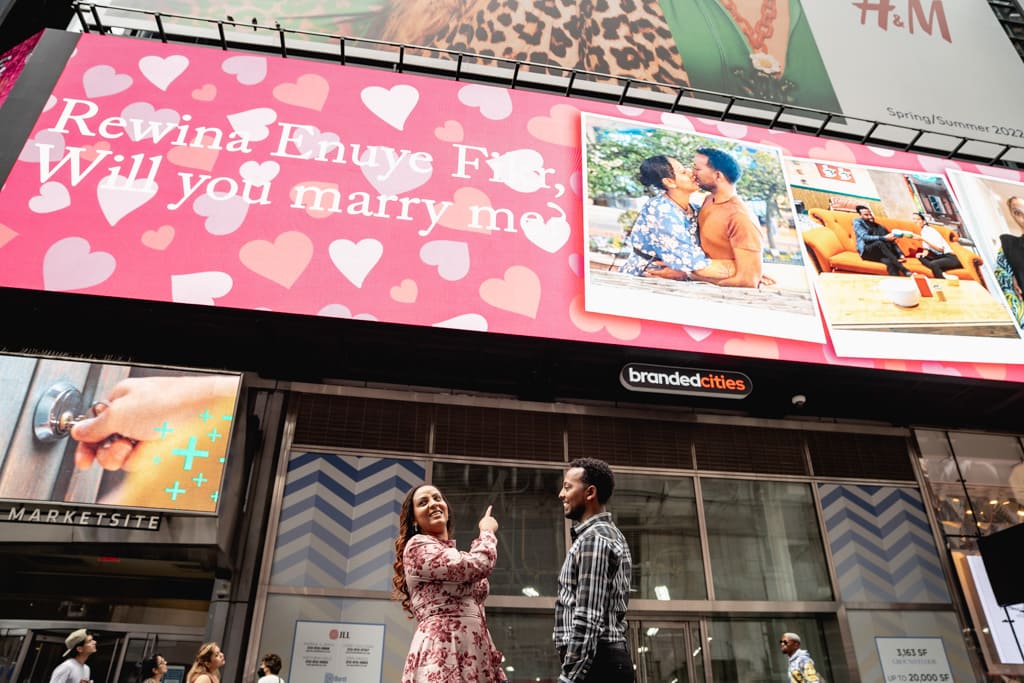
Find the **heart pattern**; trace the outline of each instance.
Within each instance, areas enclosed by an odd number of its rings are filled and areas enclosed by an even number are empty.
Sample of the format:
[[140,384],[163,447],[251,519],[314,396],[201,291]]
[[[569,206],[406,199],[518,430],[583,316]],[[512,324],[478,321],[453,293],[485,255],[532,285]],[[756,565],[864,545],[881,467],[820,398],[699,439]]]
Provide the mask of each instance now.
[[[596,222],[581,136],[605,115],[626,130],[651,126],[716,140],[724,136],[809,159],[937,173],[963,168],[1009,184],[1023,184],[1021,171],[960,164],[884,149],[701,118],[470,83],[427,80],[410,74],[337,70],[310,61],[234,53],[84,34],[9,176],[0,210],[1,286],[30,287],[279,312],[620,344],[640,347],[952,375],[1001,381],[1024,381],[1024,363],[976,363],[836,357],[833,346],[717,329],[702,316],[696,325],[596,314],[594,283],[610,274],[592,261],[591,241],[602,228],[621,234],[614,206]],[[57,165],[70,149],[79,150],[79,170]],[[154,182],[144,177],[153,157],[161,160]],[[39,149],[49,145],[49,164],[40,165]],[[53,128],[64,113],[63,131]]]

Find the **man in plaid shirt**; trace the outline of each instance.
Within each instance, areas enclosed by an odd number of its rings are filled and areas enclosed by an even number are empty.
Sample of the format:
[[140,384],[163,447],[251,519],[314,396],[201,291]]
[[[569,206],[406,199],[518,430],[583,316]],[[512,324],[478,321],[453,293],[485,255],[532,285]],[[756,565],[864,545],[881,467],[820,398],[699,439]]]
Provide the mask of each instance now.
[[614,477],[607,463],[597,459],[581,458],[569,463],[559,495],[566,517],[576,523],[571,532],[573,542],[560,572],[553,638],[561,660],[560,683],[634,683],[634,670],[626,640],[626,620],[631,573],[631,556],[624,536],[617,528],[605,506],[614,488]]

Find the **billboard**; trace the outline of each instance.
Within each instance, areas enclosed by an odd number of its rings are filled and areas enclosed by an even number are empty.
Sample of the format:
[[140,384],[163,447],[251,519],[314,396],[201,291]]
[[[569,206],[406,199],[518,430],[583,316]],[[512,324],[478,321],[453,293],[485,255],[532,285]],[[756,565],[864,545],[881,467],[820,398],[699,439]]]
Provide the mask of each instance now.
[[[1024,66],[986,0],[884,0],[877,2],[812,2],[808,0],[648,0],[644,2],[561,3],[494,0],[409,0],[383,3],[354,0],[341,4],[307,0],[288,3],[286,11],[270,0],[220,0],[210,3],[187,0],[126,0],[116,5],[215,20],[228,17],[244,25],[283,26],[309,32],[370,38],[576,70],[747,97],[956,136],[1018,145],[1024,135],[1016,114],[1024,107],[1024,95],[1009,84],[1021,81]],[[165,17],[162,21],[175,29],[216,37],[214,25]],[[109,11],[120,22],[155,31],[151,15]],[[236,29],[241,40],[266,42],[274,36],[255,33],[247,27]],[[315,35],[294,35],[295,44],[319,40]]]
[[[825,335],[813,287],[818,275],[805,241],[808,207],[785,187],[767,192],[738,183],[750,224],[757,225],[747,256],[758,259],[765,280],[739,287],[665,281],[668,303],[632,311],[630,297],[595,297],[589,287],[599,282],[621,245],[643,200],[630,163],[596,183],[590,138],[585,179],[582,132],[596,140],[600,127],[678,142],[677,157],[699,146],[723,146],[764,168],[747,176],[762,184],[789,174],[787,158],[817,160],[833,188],[848,184],[838,167],[888,168],[901,173],[941,175],[946,167],[986,174],[983,167],[743,125],[602,103],[567,101],[564,97],[314,62],[89,34],[81,36],[0,194],[0,286],[447,328],[662,349],[1024,382],[1024,368],[1014,354],[965,353],[961,341],[915,344],[925,351],[903,354],[872,347],[838,347]],[[730,303],[704,310],[682,294],[685,284],[730,298],[756,299],[758,305]],[[1022,348],[1019,338],[994,341]]]
[[136,366],[56,358],[0,355],[0,500],[24,502],[108,506],[121,509],[94,523],[116,525],[126,509],[213,513],[217,510],[240,384],[240,375]]

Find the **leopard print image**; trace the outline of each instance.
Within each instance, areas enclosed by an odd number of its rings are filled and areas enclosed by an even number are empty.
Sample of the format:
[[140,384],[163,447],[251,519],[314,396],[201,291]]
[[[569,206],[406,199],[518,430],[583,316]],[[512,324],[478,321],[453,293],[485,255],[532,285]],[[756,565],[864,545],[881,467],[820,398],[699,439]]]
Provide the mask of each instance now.
[[379,21],[369,32],[371,36],[403,44],[438,48],[484,56],[549,65],[678,86],[688,85],[688,79],[671,33],[657,0],[430,0],[390,0],[393,4],[381,12]]

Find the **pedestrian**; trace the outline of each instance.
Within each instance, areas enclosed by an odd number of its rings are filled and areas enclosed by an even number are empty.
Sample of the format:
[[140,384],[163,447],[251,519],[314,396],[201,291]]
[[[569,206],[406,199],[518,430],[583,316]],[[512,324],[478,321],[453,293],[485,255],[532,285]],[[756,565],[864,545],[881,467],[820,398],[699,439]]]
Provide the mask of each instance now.
[[49,683],[91,683],[90,667],[86,663],[87,659],[98,649],[94,636],[83,628],[71,632],[65,639],[66,650],[63,654],[65,660],[54,669]]
[[156,653],[145,659],[141,665],[141,674],[143,679],[142,683],[161,683],[162,679],[167,671],[167,664],[166,659],[160,654]]
[[260,677],[257,683],[285,683],[284,679],[279,676],[282,666],[282,661],[279,655],[272,653],[268,653],[263,656],[259,670]]
[[825,683],[819,675],[816,670],[814,661],[806,650],[800,648],[801,640],[799,634],[787,632],[780,639],[781,652],[789,657],[787,681],[791,683]]
[[626,641],[626,621],[631,575],[631,555],[624,536],[615,525],[605,506],[614,490],[614,475],[606,462],[590,458],[580,458],[569,463],[559,495],[565,516],[575,524],[571,531],[573,541],[559,575],[553,639],[561,661],[559,683],[634,683],[634,669]]
[[225,657],[218,644],[213,641],[202,645],[196,655],[193,663],[186,676],[186,683],[220,683],[220,669],[224,666]]

